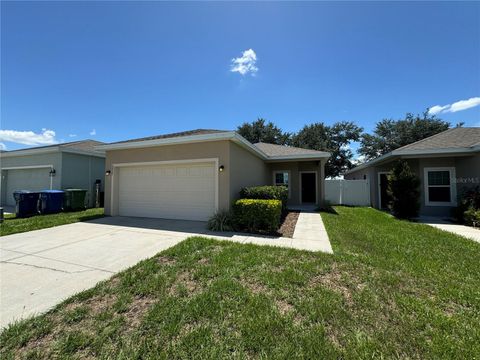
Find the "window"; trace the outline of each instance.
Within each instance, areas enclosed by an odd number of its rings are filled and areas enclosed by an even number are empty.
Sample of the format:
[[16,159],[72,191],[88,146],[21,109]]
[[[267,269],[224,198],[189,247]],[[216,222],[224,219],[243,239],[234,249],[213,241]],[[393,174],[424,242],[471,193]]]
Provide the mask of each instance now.
[[429,206],[455,206],[456,202],[455,173],[455,168],[425,168],[424,172],[425,190],[425,204]]
[[289,198],[291,190],[290,192],[289,180],[290,176],[289,175],[289,171],[275,171],[274,174],[274,185],[277,186],[285,186],[288,188]]

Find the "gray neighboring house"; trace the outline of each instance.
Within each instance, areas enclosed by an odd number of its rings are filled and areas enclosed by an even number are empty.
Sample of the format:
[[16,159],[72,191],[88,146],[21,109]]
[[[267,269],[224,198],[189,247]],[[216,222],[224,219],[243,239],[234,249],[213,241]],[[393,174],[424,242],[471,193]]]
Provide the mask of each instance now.
[[420,215],[427,216],[450,216],[452,208],[456,206],[459,198],[467,190],[480,185],[480,127],[456,127],[419,141],[402,147],[373,160],[357,166],[345,174],[345,179],[349,180],[368,179],[371,187],[372,206],[379,209],[385,209],[387,205],[387,174],[392,168],[394,161],[398,159],[405,159],[420,179],[421,202]]
[[88,206],[94,206],[94,182],[100,178],[103,187],[105,172],[105,153],[94,148],[104,143],[92,140],[84,140],[60,144],[9,151],[5,151],[0,154],[1,180],[0,194],[2,206],[12,206],[16,204],[12,193],[16,190],[31,190],[35,191],[49,189],[82,188],[88,190]]
[[190,131],[131,140],[99,146],[106,154],[105,214],[112,215],[193,220],[206,220],[219,210],[228,210],[239,195],[240,189],[247,186],[270,185],[284,185],[288,187],[289,195],[288,204],[292,206],[306,204],[322,204],[324,197],[324,167],[330,153],[264,143],[252,144],[234,131],[227,131],[199,129]]

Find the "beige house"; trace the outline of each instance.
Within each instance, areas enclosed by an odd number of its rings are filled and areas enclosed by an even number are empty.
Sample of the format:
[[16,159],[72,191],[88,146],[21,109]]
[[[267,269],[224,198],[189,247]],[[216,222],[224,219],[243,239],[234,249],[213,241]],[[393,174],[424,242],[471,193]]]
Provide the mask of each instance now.
[[270,185],[286,185],[289,191],[289,205],[315,204],[320,205],[324,197],[324,167],[330,153],[264,143],[252,144],[234,131],[205,130],[201,129],[184,132],[124,141],[100,146],[106,153],[105,210],[106,215],[112,215],[194,220],[206,220],[216,212],[222,210],[228,210],[239,195],[240,189],[247,186]]
[[421,181],[420,190],[421,195],[420,204],[420,215],[429,216],[451,216],[452,207],[456,207],[459,199],[465,191],[480,186],[480,128],[456,127],[422,140],[402,147],[373,160],[358,166],[346,173],[345,179],[350,180],[369,179],[372,206],[379,209],[386,209],[388,204],[387,183],[387,176],[395,161],[399,159],[405,159]]

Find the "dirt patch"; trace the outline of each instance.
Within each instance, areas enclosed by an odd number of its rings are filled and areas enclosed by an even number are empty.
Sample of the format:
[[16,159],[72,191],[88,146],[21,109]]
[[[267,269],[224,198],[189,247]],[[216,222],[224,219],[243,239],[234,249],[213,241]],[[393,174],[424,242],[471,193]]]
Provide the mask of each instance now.
[[197,283],[193,278],[193,274],[187,270],[186,271],[180,272],[177,276],[175,280],[169,288],[168,293],[171,296],[178,296],[180,293],[182,287],[186,289],[189,297],[198,293],[200,288]]
[[148,310],[156,301],[156,299],[149,297],[136,297],[130,305],[128,310],[124,314],[127,324],[129,328],[136,328],[140,324],[142,319],[144,315]]
[[294,233],[296,224],[299,216],[299,212],[297,211],[289,211],[285,216],[281,225],[278,231],[279,234],[283,237],[285,237],[292,238]]
[[[352,305],[353,303],[352,297],[353,289],[348,286],[345,281],[342,280],[342,271],[334,263],[330,271],[330,272],[315,276],[311,278],[308,284],[308,288],[313,288],[320,285],[339,293],[343,296],[348,305]],[[357,291],[359,289],[356,287]]]
[[160,256],[157,258],[157,262],[160,264],[165,265],[174,265],[176,262],[176,260],[170,257],[166,256]]
[[253,293],[255,294],[259,294],[261,293],[265,294],[269,292],[268,288],[264,285],[257,282],[249,281],[248,281],[244,279],[240,280],[241,285],[249,290]]
[[290,312],[294,309],[293,305],[284,300],[275,300],[276,305],[279,311],[282,315],[285,315]]
[[207,258],[202,258],[199,260],[198,261],[199,264],[204,264],[202,265],[207,264],[211,261]]

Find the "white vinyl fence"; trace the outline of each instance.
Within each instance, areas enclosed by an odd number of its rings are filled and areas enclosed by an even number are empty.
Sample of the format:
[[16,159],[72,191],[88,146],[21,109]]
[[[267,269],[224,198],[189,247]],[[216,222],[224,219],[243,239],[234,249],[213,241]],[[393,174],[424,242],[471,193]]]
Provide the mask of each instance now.
[[330,204],[335,205],[367,206],[370,206],[370,186],[368,180],[325,180],[325,198]]

